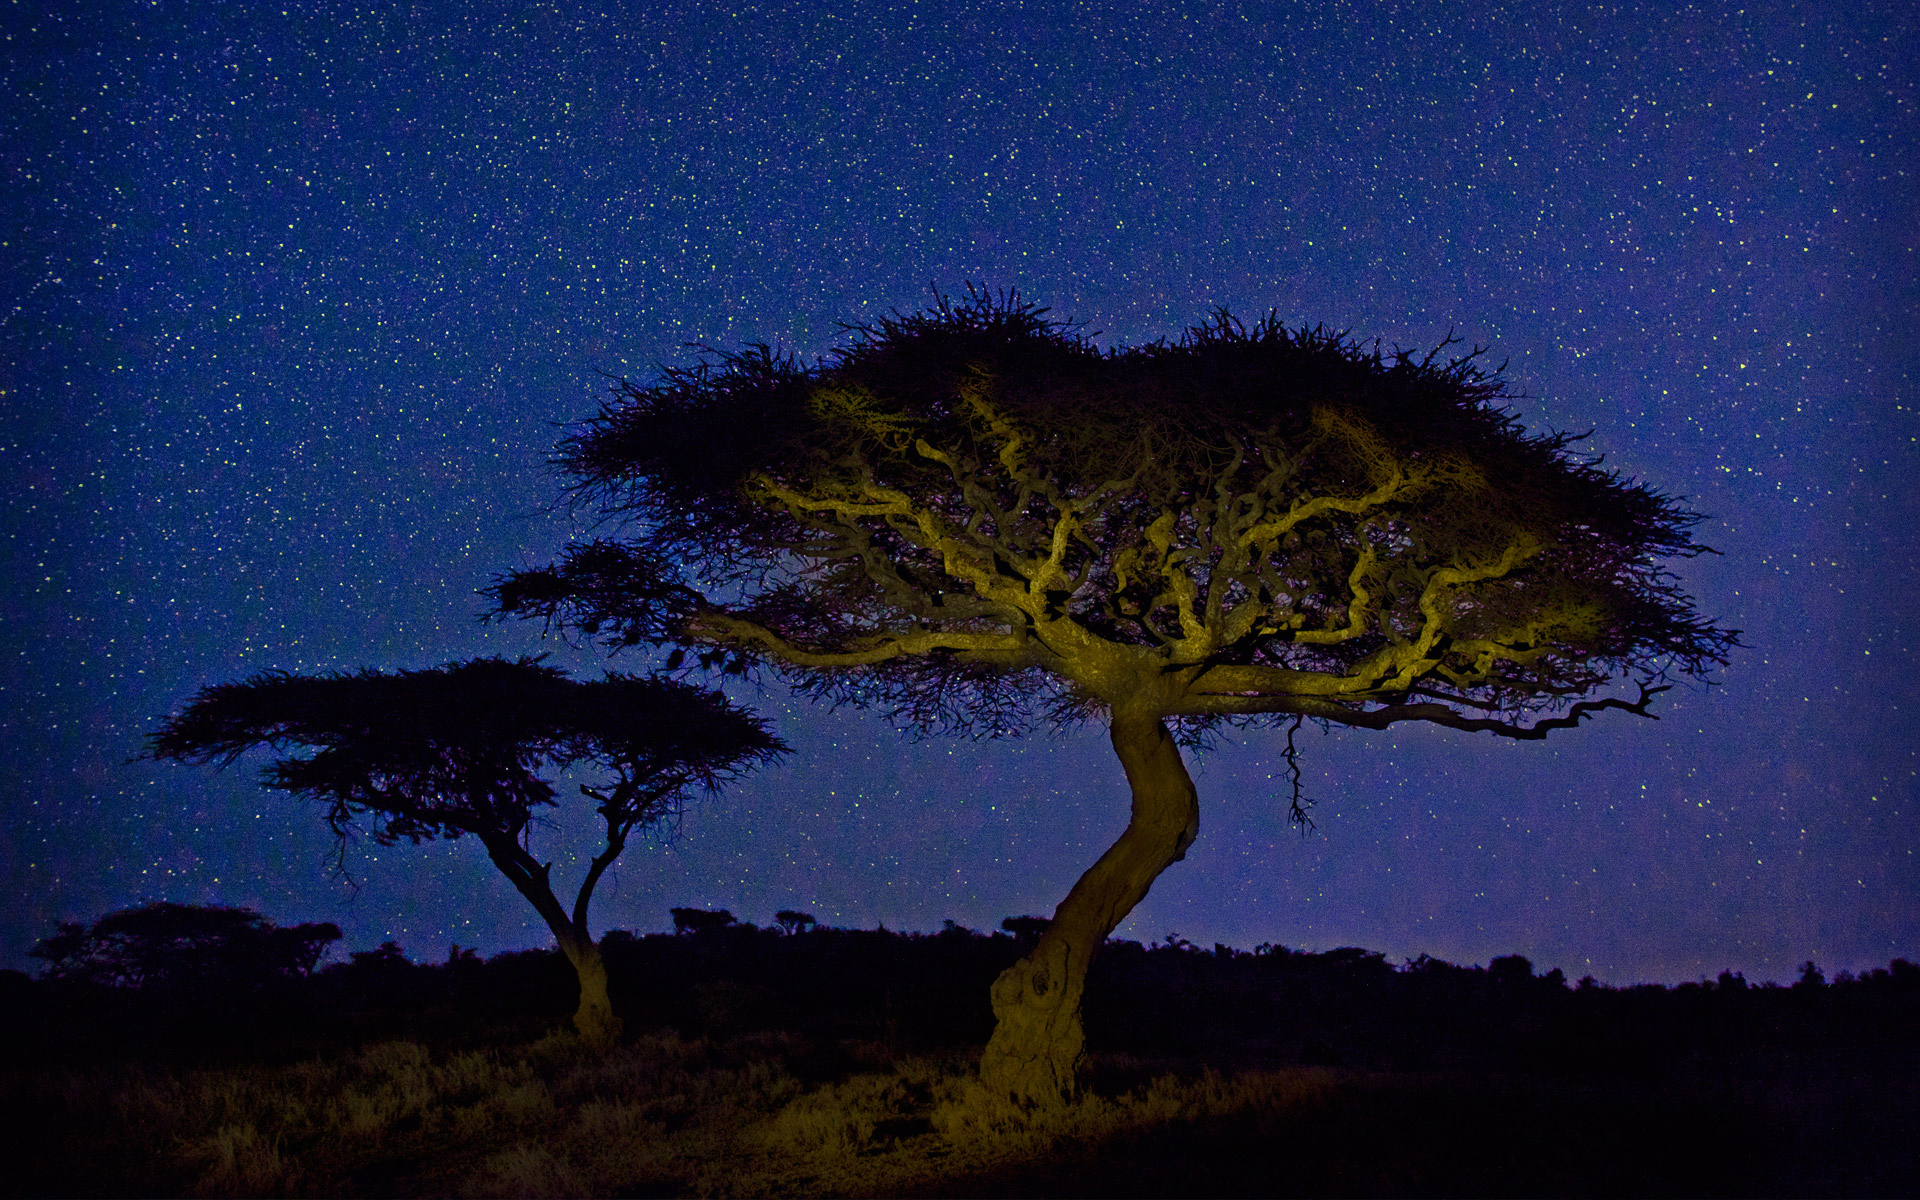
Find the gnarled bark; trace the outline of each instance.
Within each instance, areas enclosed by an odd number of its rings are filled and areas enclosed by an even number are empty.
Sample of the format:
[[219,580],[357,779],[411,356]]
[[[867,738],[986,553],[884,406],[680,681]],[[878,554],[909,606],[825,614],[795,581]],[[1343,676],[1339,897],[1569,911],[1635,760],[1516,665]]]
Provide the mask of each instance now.
[[1055,912],[1052,923],[1032,952],[996,979],[991,995],[997,1025],[981,1060],[981,1083],[992,1095],[1025,1108],[1056,1105],[1072,1095],[1084,1047],[1081,1006],[1087,972],[1095,952],[1166,867],[1182,858],[1198,833],[1197,794],[1172,737],[1158,716],[1115,713],[1109,732],[1132,791],[1131,817],[1125,832],[1079,880]]
[[611,1008],[606,967],[599,947],[589,940],[562,939],[560,948],[573,966],[579,983],[579,1001],[572,1020],[577,1031],[585,1042],[597,1045],[607,1045],[617,1041],[622,1030],[622,1024]]

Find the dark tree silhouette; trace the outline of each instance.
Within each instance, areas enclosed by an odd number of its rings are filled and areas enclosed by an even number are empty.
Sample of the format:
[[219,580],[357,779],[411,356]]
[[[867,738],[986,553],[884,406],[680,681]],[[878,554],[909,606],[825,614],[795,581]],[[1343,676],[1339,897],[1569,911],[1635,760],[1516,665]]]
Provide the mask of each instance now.
[[1018,941],[1035,942],[1046,933],[1051,924],[1051,919],[1030,915],[1025,916],[1012,916],[1002,919],[1001,929],[1013,935]]
[[[573,1022],[584,1037],[602,1042],[617,1035],[602,956],[590,933],[587,914],[592,893],[635,829],[672,814],[692,786],[710,790],[787,750],[760,722],[716,692],[673,680],[612,674],[600,681],[577,681],[534,660],[481,659],[429,670],[300,676],[275,671],[205,689],[149,738],[153,758],[227,764],[251,748],[302,746],[312,753],[280,758],[262,773],[267,786],[325,801],[329,824],[343,842],[360,818],[371,818],[371,835],[382,845],[475,835],[503,874],[540,913],[578,976],[581,996]],[[539,863],[527,845],[528,826],[537,810],[553,804],[554,790],[543,772],[583,766],[599,769],[601,781],[579,789],[596,802],[604,825],[604,846],[591,861],[569,912],[553,891],[550,863]]]
[[[1032,952],[993,986],[998,1025],[981,1064],[988,1085],[1030,1104],[1070,1091],[1081,1050],[1080,997],[1092,953],[1197,834],[1197,798],[1176,746],[1218,726],[1311,720],[1378,730],[1408,720],[1537,739],[1610,708],[1642,715],[1675,675],[1705,675],[1738,639],[1698,614],[1662,561],[1703,552],[1687,532],[1698,518],[1669,497],[1578,458],[1568,435],[1528,435],[1502,406],[1505,385],[1476,358],[1383,354],[1317,328],[1290,330],[1271,316],[1249,329],[1222,312],[1178,340],[1105,353],[1019,297],[971,291],[968,300],[851,329],[851,343],[811,367],[756,346],[641,385],[628,382],[560,451],[578,499],[627,522],[621,536],[579,545],[552,567],[506,575],[493,588],[498,609],[622,644],[699,646],[703,665],[738,672],[768,665],[808,694],[885,709],[910,726],[997,737],[1029,722],[1105,717],[1133,796],[1128,829],[1071,890]],[[1623,676],[1638,684],[1633,695],[1605,694]],[[1291,813],[1305,819],[1296,774]]]
[[725,909],[714,911],[683,907],[674,907],[669,910],[676,934],[694,934],[711,933],[733,926],[736,922],[732,913]]
[[283,929],[250,909],[160,902],[107,914],[89,926],[74,922],[61,922],[56,934],[37,943],[28,953],[46,962],[45,978],[82,981],[116,987],[158,987],[218,984],[242,987],[310,973],[330,943],[339,940],[342,932],[332,923],[305,923]]
[[775,921],[784,934],[795,935],[812,929],[817,923],[813,915],[793,910],[781,910],[775,913]]

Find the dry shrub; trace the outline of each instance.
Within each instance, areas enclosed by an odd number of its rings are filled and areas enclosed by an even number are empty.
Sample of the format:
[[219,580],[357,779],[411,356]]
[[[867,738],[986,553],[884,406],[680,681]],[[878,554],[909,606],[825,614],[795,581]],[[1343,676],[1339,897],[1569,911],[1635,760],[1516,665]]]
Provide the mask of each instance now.
[[781,1109],[764,1130],[764,1143],[771,1149],[807,1155],[857,1153],[871,1146],[882,1123],[912,1118],[927,1112],[934,1082],[908,1062],[895,1074],[863,1074],[798,1097]]
[[595,1193],[571,1166],[539,1144],[519,1143],[487,1158],[478,1172],[468,1180],[461,1194],[476,1197],[566,1197],[590,1195]]
[[182,1149],[182,1158],[200,1167],[198,1193],[204,1195],[243,1196],[293,1192],[292,1181],[275,1142],[262,1136],[251,1123],[222,1126],[212,1135],[191,1141]]
[[[1025,1110],[997,1099],[977,1084],[967,1064],[920,1059],[899,1062],[892,1072],[862,1074],[796,1097],[763,1125],[761,1144],[770,1157],[761,1167],[760,1190],[774,1191],[778,1180],[806,1180],[798,1190],[807,1194],[909,1194],[935,1186],[943,1179],[964,1178],[1051,1159],[1067,1152],[1183,1123],[1199,1123],[1256,1110],[1288,1108],[1324,1097],[1334,1086],[1334,1072],[1307,1069],[1224,1075],[1210,1070],[1196,1077],[1163,1076],[1120,1096],[1085,1094],[1058,1108]],[[754,1181],[744,1174],[735,1183],[739,1193],[752,1192]]]

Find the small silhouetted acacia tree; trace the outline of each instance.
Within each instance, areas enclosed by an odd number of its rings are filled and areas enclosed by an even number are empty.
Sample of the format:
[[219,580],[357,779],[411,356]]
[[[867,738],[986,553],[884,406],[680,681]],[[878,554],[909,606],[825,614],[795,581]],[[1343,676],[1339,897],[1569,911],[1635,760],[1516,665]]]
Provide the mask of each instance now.
[[736,920],[731,912],[725,909],[714,911],[683,907],[670,908],[670,913],[676,934],[707,934],[717,932],[735,925]]
[[1018,941],[1036,941],[1043,936],[1051,924],[1051,919],[1029,915],[1007,917],[1002,920],[1001,929],[1013,935]]
[[35,944],[28,954],[46,962],[45,978],[136,988],[220,985],[244,987],[309,974],[329,944],[342,938],[335,923],[308,923],[282,928],[250,909],[160,902],[107,914],[89,926],[76,922],[60,922],[57,933]]
[[[429,670],[300,676],[275,671],[205,689],[149,739],[153,758],[226,764],[254,747],[301,747],[310,753],[279,758],[263,772],[266,786],[322,800],[333,832],[344,840],[360,818],[371,818],[371,835],[380,845],[476,835],[497,867],[540,913],[578,977],[581,995],[573,1023],[589,1041],[617,1037],[602,956],[589,931],[591,893],[637,829],[672,813],[693,786],[710,789],[787,750],[759,721],[717,692],[673,680],[612,674],[599,681],[577,681],[534,660],[481,659]],[[579,766],[598,770],[598,784],[580,784],[604,822],[604,845],[591,861],[569,912],[553,891],[551,864],[538,862],[527,845],[528,823],[556,794],[545,774]]]
[[[855,328],[849,345],[810,367],[757,347],[640,385],[629,382],[560,451],[579,498],[628,523],[620,536],[579,545],[552,567],[504,576],[494,588],[499,610],[585,631],[612,643],[700,646],[704,665],[738,671],[768,664],[810,695],[884,708],[911,726],[993,736],[1041,721],[1104,717],[1133,794],[1129,828],[1070,891],[1032,952],[993,985],[997,1027],[981,1063],[983,1080],[1021,1102],[1045,1102],[1071,1090],[1082,1047],[1079,1007],[1090,956],[1197,834],[1197,797],[1175,746],[1218,726],[1314,720],[1377,730],[1407,720],[1534,739],[1610,708],[1641,714],[1671,676],[1705,674],[1737,640],[1697,613],[1661,562],[1702,552],[1687,533],[1697,518],[1668,497],[1580,460],[1566,435],[1528,435],[1501,406],[1505,387],[1475,359],[1384,355],[1318,329],[1290,330],[1271,317],[1247,329],[1223,312],[1178,340],[1105,353],[1019,297],[972,293],[967,301]],[[1637,696],[1601,694],[1621,676],[1638,682]]]
[[775,913],[775,921],[784,934],[795,935],[811,930],[817,923],[813,915],[793,910],[782,910]]

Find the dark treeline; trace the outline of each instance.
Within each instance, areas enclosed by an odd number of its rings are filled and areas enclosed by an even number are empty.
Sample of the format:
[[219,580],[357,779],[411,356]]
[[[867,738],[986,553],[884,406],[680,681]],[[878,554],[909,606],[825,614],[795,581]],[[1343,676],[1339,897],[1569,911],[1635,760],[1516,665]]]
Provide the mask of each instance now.
[[[1865,1066],[1901,1059],[1911,1065],[1920,1043],[1920,967],[1901,959],[1856,978],[1843,974],[1830,984],[1809,964],[1796,986],[1752,985],[1733,972],[1713,981],[1614,988],[1587,979],[1569,986],[1558,969],[1538,975],[1524,956],[1496,957],[1488,967],[1460,966],[1425,956],[1397,968],[1377,953],[1351,948],[1316,954],[1266,946],[1255,952],[1119,942],[1103,950],[1088,1001],[1088,1025],[1107,1046],[1250,1063],[1323,1065],[1398,1071],[1477,1069],[1580,1075],[1704,1070],[1719,1073],[1765,1062],[1771,1070],[1793,1061],[1856,1059]],[[1200,1020],[1168,1020],[1170,1013],[1204,1014]]]
[[[1898,958],[1887,967],[1828,981],[1809,963],[1796,985],[1749,984],[1736,973],[1697,983],[1613,987],[1536,972],[1523,956],[1498,957],[1487,967],[1459,966],[1426,956],[1397,967],[1367,950],[1203,949],[1171,936],[1157,945],[1112,940],[1095,960],[1085,1008],[1090,1051],[1099,1059],[1244,1067],[1300,1064],[1377,1071],[1494,1071],[1573,1076],[1783,1073],[1796,1069],[1920,1072],[1920,967]],[[316,969],[270,963],[252,976],[166,971],[146,948],[150,982],[137,987],[99,970],[64,970],[56,958],[37,981],[15,971],[0,976],[0,1020],[14,1061],[113,1057],[167,1048],[297,1056],[346,1041],[399,1036],[438,1044],[472,1044],[539,1035],[565,1020],[578,998],[574,976],[555,950],[515,951],[484,958],[455,946],[442,963],[416,964],[392,943]],[[834,1043],[864,1040],[898,1054],[982,1044],[994,1027],[985,987],[1029,948],[1046,922],[1013,917],[991,935],[953,925],[933,934],[834,929],[789,912],[778,929],[680,911],[675,934],[608,933],[601,942],[619,1015],[630,1030],[670,1028],[688,1037],[726,1037],[773,1030]],[[72,950],[75,929],[41,945]]]

